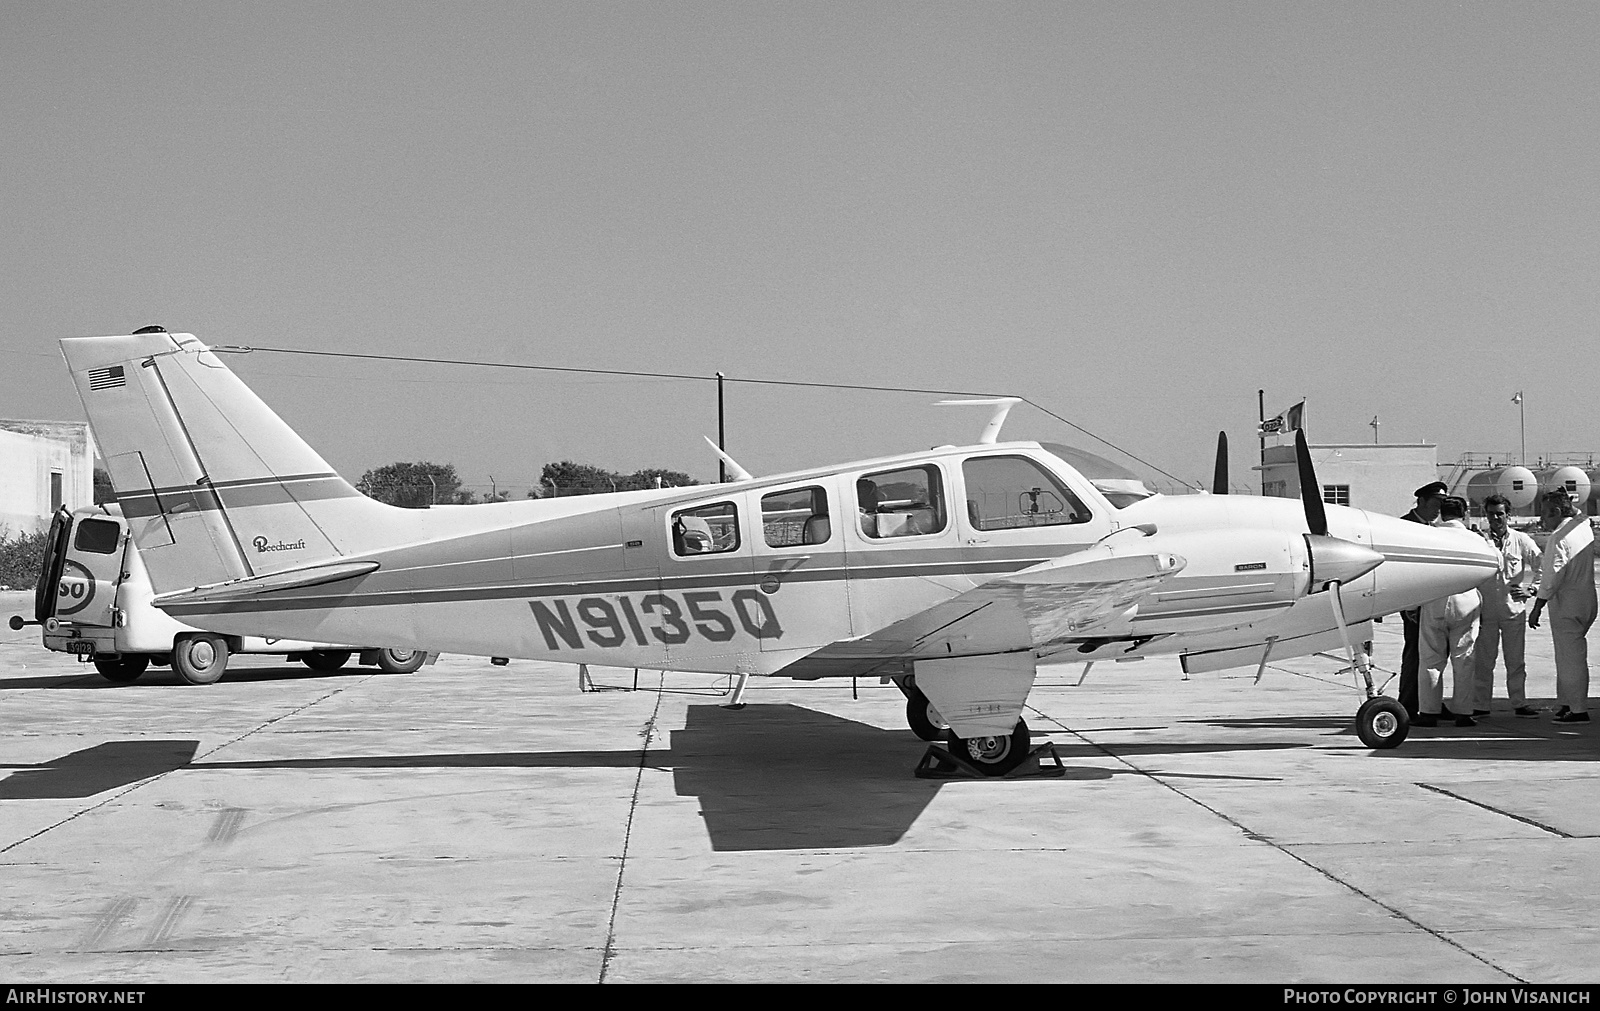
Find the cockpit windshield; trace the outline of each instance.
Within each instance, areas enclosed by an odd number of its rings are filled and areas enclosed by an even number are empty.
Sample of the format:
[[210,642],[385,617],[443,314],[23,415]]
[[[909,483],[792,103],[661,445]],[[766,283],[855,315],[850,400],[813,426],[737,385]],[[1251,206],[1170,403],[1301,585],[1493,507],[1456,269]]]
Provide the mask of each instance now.
[[1041,443],[1042,447],[1074,468],[1086,479],[1115,507],[1119,509],[1153,496],[1157,493],[1129,470],[1104,458],[1077,448],[1058,443]]

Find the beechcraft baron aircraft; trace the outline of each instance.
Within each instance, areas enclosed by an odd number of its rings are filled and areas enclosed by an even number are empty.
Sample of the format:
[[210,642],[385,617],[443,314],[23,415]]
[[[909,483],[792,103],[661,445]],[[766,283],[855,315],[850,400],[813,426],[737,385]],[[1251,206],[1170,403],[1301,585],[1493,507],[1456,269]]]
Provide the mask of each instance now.
[[1364,651],[1372,618],[1476,586],[1497,562],[1480,537],[1324,504],[1301,437],[1302,501],[1218,495],[1146,498],[1118,509],[1081,474],[1037,442],[997,442],[1003,411],[996,411],[979,443],[785,474],[707,486],[421,510],[395,509],[360,495],[196,338],[149,328],[133,335],[63,339],[63,352],[163,610],[198,629],[193,642],[226,656],[228,636],[269,635],[315,641],[384,643],[476,655],[804,679],[856,676],[890,677],[907,694],[909,723],[929,740],[947,730],[952,749],[988,774],[1009,772],[1031,747],[1022,712],[1041,659],[1088,661],[1177,654],[1189,673],[1259,664],[1343,645],[1366,682],[1356,727],[1368,747],[1395,747],[1408,733],[1404,710],[1374,691]]

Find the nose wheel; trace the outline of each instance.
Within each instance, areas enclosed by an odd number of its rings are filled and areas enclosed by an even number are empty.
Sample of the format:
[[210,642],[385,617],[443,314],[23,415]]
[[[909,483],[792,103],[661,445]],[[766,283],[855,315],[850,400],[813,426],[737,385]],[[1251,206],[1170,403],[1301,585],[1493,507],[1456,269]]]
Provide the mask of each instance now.
[[1356,731],[1362,743],[1372,749],[1388,749],[1396,747],[1406,739],[1409,731],[1409,719],[1405,710],[1398,702],[1388,697],[1380,696],[1367,700],[1359,709],[1356,718]]

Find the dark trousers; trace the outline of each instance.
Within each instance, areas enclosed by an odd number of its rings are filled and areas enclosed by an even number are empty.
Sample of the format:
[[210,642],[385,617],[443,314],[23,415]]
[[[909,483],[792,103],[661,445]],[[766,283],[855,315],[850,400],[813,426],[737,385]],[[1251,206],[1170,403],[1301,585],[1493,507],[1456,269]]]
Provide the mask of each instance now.
[[1419,654],[1418,641],[1418,612],[1402,612],[1404,643],[1401,662],[1398,692],[1398,702],[1413,719],[1417,715],[1419,702],[1418,693]]

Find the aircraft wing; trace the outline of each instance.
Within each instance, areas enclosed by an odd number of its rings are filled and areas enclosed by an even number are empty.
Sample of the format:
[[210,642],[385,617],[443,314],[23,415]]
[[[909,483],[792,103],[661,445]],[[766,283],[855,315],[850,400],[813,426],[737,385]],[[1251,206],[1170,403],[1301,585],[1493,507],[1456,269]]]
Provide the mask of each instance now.
[[1158,586],[1187,565],[1182,557],[1166,552],[1128,554],[1101,544],[1093,548],[994,578],[923,611],[861,637],[830,643],[776,673],[799,678],[875,675],[908,659],[1017,652],[1070,636],[1081,636],[1130,612]]

